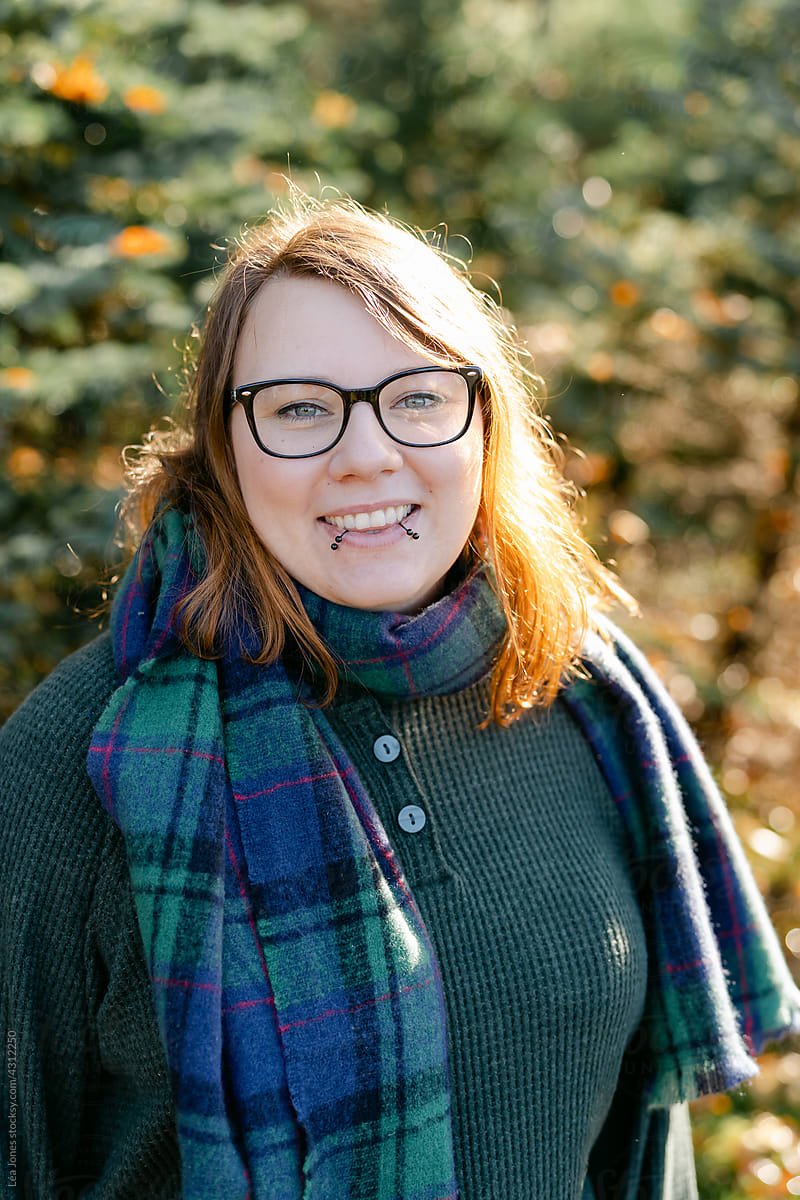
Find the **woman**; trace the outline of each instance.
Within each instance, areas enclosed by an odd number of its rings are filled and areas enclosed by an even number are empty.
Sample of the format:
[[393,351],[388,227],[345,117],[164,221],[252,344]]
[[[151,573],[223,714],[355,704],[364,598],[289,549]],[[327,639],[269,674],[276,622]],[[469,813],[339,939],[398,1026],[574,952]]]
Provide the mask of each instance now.
[[115,600],[110,632],[60,666],[4,730],[8,966],[5,999],[19,1046],[17,1170],[36,1197],[66,1184],[93,1196],[381,1198],[679,1198],[696,1196],[686,1100],[748,1079],[763,1042],[800,1026],[800,1000],[709,774],[687,729],[641,658],[599,611],[622,591],[576,533],[546,427],[533,414],[517,348],[490,305],[429,245],[395,224],[347,202],[299,201],[251,232],[233,253],[205,328],[185,433],[151,439],[135,470],[126,515],[140,545]]

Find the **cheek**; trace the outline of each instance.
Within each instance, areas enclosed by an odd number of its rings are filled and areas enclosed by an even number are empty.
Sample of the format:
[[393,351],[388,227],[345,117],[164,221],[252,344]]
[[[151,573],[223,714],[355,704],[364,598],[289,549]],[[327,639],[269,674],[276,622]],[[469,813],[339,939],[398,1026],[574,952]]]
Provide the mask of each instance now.
[[258,534],[273,552],[277,551],[276,543],[287,537],[295,539],[302,538],[304,529],[310,528],[313,523],[314,509],[313,499],[318,491],[318,482],[312,460],[290,462],[265,455],[255,446],[245,421],[245,430],[232,428],[231,435],[235,467],[244,504],[251,521]]
[[261,532],[264,517],[268,514],[272,499],[272,492],[274,484],[274,473],[269,469],[271,465],[265,461],[266,457],[257,449],[244,419],[238,423],[232,420],[231,441],[236,471],[243,500],[249,516],[254,525]]

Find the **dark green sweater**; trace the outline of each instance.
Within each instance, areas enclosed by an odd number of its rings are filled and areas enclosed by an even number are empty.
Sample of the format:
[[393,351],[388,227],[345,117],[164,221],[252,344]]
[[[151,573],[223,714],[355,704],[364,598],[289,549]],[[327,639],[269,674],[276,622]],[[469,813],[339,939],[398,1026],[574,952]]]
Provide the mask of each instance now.
[[[634,1037],[645,997],[647,961],[642,925],[627,872],[621,823],[587,743],[560,702],[543,718],[475,731],[488,703],[485,683],[458,695],[381,707],[369,694],[341,692],[329,715],[376,806],[417,899],[439,958],[447,1013],[456,1165],[463,1200],[657,1200],[688,1200],[696,1194],[686,1107],[650,1114],[642,1102]],[[0,732],[0,758],[3,998],[5,1025],[17,1033],[17,1060],[17,1198],[50,1196],[54,1187],[98,1197],[179,1197],[179,1162],[173,1109],[119,832],[102,810],[86,775],[85,760],[92,727],[116,682],[109,640],[104,636],[62,664]]]

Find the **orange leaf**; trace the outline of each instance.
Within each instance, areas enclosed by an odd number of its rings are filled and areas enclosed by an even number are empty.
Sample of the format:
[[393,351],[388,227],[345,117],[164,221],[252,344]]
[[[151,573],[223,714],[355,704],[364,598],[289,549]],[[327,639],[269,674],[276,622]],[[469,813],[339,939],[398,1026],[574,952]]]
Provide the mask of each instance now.
[[76,103],[87,104],[99,103],[107,98],[109,87],[95,69],[92,57],[83,53],[77,55],[71,64],[65,67],[60,64],[54,64],[54,78],[48,89],[59,98]]
[[166,106],[166,100],[163,93],[156,87],[148,85],[137,85],[127,89],[123,96],[123,101],[130,111],[157,114],[163,112]]
[[40,475],[45,465],[45,460],[39,451],[32,447],[26,446],[19,446],[9,455],[8,468],[12,477],[19,479],[33,478]]
[[640,294],[640,289],[633,281],[626,279],[622,279],[615,282],[610,289],[610,296],[613,303],[620,307],[631,307],[638,301]]
[[122,257],[133,258],[164,253],[169,247],[169,242],[165,235],[158,231],[149,227],[140,225],[133,225],[125,228],[115,237],[109,243],[112,252]]
[[33,389],[36,377],[33,371],[24,367],[9,367],[0,372],[0,382],[4,386],[17,390],[24,391],[29,391]]

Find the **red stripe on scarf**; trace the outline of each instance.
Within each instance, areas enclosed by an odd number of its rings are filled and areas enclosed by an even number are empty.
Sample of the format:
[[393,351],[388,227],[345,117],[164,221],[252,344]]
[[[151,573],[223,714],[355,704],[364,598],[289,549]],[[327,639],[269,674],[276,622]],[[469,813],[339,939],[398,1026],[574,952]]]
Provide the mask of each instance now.
[[309,1025],[330,1017],[350,1014],[404,994],[421,987],[427,986],[434,982],[434,975],[426,979],[406,986],[397,990],[388,992],[380,996],[357,1005],[341,1009],[332,1009],[312,1018],[304,1019],[277,1026],[282,1034],[292,1028]]

